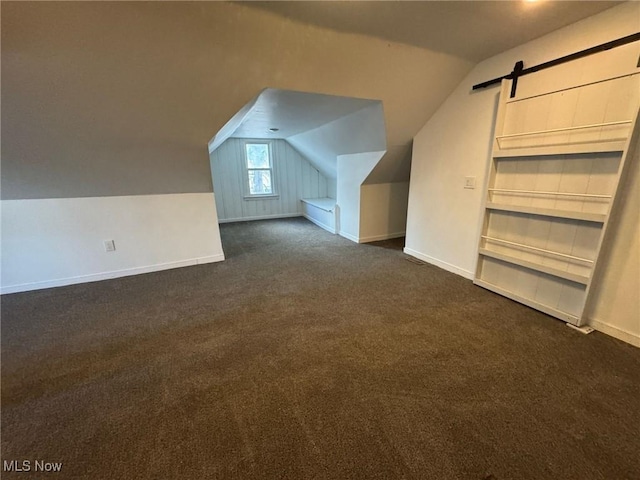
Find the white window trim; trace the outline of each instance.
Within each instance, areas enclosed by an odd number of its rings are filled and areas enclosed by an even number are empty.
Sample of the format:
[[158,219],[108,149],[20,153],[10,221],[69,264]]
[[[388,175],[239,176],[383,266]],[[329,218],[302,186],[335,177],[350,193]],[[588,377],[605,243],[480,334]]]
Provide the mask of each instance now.
[[[275,159],[273,153],[273,143],[271,140],[257,139],[247,139],[243,141],[243,154],[244,196],[244,200],[249,200],[272,199],[279,198],[278,188],[277,188]],[[268,151],[270,163],[271,180],[272,188],[272,193],[268,194],[250,194],[249,178],[248,171],[250,170],[268,170],[266,169],[257,169],[248,167],[247,151],[246,148],[247,144],[264,144],[268,146]]]

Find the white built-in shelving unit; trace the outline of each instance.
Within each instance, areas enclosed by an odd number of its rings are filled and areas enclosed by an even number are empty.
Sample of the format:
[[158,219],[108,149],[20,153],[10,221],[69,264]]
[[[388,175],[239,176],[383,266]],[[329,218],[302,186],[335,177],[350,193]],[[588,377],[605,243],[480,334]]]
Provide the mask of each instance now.
[[546,92],[510,98],[511,80],[503,80],[496,121],[494,141],[484,208],[484,221],[479,241],[479,253],[474,283],[577,326],[584,322],[584,313],[613,205],[620,194],[620,181],[631,150],[638,145],[638,108],[640,93],[640,73],[636,71],[629,74]]

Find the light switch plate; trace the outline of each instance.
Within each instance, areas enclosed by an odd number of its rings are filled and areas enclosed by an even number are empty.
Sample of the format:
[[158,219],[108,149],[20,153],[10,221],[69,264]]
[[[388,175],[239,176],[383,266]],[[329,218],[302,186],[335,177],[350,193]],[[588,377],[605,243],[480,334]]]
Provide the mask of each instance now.
[[112,252],[116,250],[114,240],[105,240],[104,243],[104,248],[106,252]]
[[475,189],[476,177],[472,176],[466,176],[465,179],[464,188],[467,189]]

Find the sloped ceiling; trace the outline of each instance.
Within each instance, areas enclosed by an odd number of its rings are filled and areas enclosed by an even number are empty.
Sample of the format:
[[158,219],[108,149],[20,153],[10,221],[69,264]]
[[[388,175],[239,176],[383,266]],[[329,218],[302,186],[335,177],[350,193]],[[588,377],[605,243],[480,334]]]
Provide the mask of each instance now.
[[207,143],[240,109],[266,87],[383,101],[388,144],[407,144],[472,66],[472,62],[450,55],[355,34],[344,33],[295,22],[269,12],[239,4],[209,2],[2,2],[2,198],[37,198],[172,193],[211,190]]
[[386,148],[386,138],[383,109],[380,101],[275,89],[265,89],[240,110],[215,136],[209,143],[209,152],[213,153],[228,137],[258,139],[285,139],[311,162],[314,167],[328,178],[336,178],[337,157],[342,154],[372,151]]
[[[383,157],[366,179],[366,183],[382,183],[408,181],[410,170],[410,146],[387,146],[385,129],[383,105],[380,101],[271,89],[266,89],[240,110],[216,135],[209,144],[209,151],[213,153],[228,137],[260,139],[285,139],[311,162],[315,168],[328,178],[336,179],[338,156],[371,152],[385,152]],[[279,131],[271,132],[269,127],[277,127]]]
[[302,1],[249,2],[250,6],[270,11],[291,19],[344,32],[358,33],[449,54],[475,62],[485,59],[624,2],[618,1],[452,1]]
[[407,145],[393,146],[387,146],[386,153],[375,166],[363,182],[365,184],[374,184],[400,182],[407,182],[410,178],[411,163],[412,143]]
[[[212,191],[206,146],[212,135],[220,130],[238,111],[266,87],[383,101],[388,145],[406,146],[472,66],[474,61],[454,53],[313,25],[250,5],[218,2],[2,2],[2,198],[42,198]],[[490,39],[495,25],[486,25],[483,33]],[[392,2],[402,11],[405,3]]]
[[[233,134],[234,137],[245,138],[287,138],[319,127],[335,120],[353,113],[378,102],[373,100],[283,90],[271,89],[265,89],[258,97],[249,114]],[[275,132],[270,131],[271,127],[279,129]]]
[[384,152],[386,148],[384,116],[381,102],[376,102],[367,107],[314,129],[287,138],[288,142],[308,159],[321,172],[327,177],[335,179],[337,174],[337,160],[340,155],[354,154],[370,152]]

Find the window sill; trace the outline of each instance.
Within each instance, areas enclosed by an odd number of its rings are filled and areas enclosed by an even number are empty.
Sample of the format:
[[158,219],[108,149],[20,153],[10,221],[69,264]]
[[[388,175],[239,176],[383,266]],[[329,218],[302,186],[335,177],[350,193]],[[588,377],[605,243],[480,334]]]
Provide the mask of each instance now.
[[246,196],[246,195],[243,197],[245,201],[268,199],[271,200],[280,198],[278,194],[268,194],[266,195],[256,195]]

